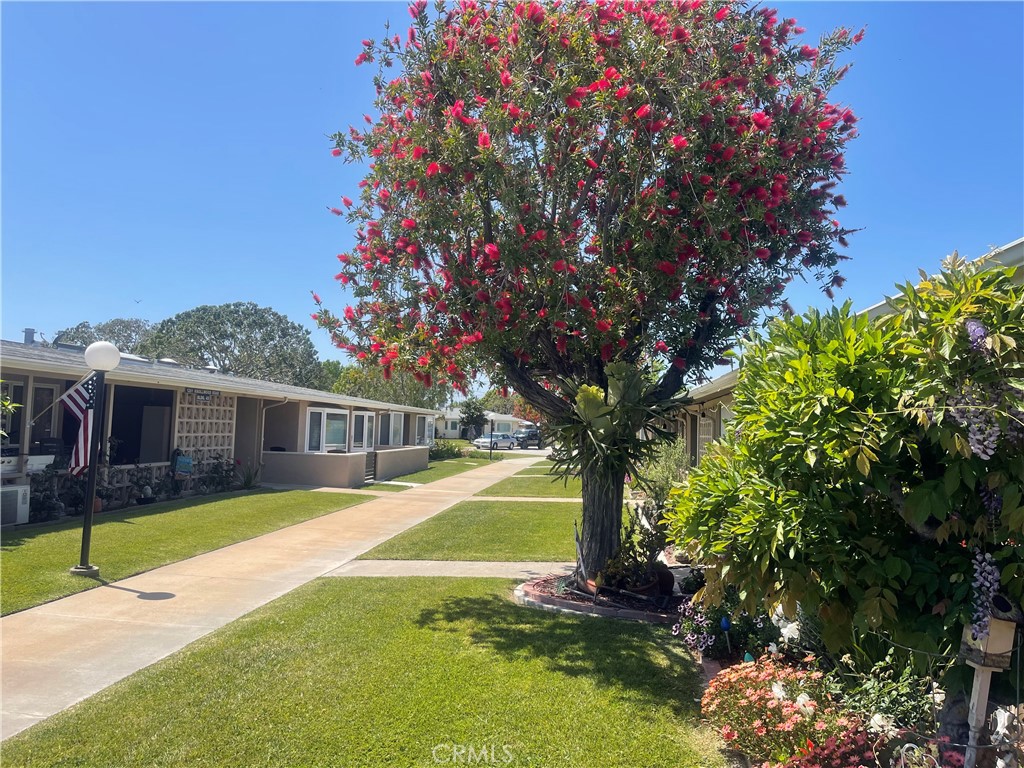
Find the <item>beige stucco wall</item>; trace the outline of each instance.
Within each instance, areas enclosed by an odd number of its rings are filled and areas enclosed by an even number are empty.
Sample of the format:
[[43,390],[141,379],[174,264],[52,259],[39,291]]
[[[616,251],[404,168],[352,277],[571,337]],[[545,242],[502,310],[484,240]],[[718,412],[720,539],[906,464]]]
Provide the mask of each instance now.
[[263,467],[262,478],[265,482],[272,483],[348,488],[358,487],[364,484],[365,468],[365,453],[346,454],[294,453],[266,451],[262,453]]
[[289,402],[282,405],[274,405],[264,408],[264,431],[263,448],[268,449],[275,446],[283,447],[287,451],[297,451],[301,448],[299,431],[303,424],[299,417],[300,411],[300,402]]
[[429,455],[429,447],[425,446],[413,447],[382,449],[377,452],[376,480],[385,480],[425,469],[428,467]]
[[253,398],[239,397],[237,402],[235,431],[234,454],[235,458],[241,461],[243,465],[257,466],[260,460],[261,446],[258,445],[260,414],[260,400]]

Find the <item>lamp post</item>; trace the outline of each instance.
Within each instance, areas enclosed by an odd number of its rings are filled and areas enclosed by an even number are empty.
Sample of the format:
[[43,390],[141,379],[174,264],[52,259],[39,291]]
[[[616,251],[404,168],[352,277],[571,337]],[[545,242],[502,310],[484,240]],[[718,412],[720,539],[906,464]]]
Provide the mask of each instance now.
[[96,492],[98,469],[104,424],[105,388],[105,373],[117,367],[120,361],[120,352],[111,342],[99,341],[88,346],[84,353],[86,363],[95,373],[95,386],[89,456],[80,563],[69,570],[73,574],[95,578],[99,576],[99,567],[89,563],[89,557]]

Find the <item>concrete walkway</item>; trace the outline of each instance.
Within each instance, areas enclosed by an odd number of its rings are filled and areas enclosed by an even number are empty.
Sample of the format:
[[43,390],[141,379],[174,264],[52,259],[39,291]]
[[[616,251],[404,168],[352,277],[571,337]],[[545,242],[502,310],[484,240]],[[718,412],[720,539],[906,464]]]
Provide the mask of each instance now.
[[0,619],[2,638],[2,710],[0,738],[8,737],[92,695],[123,678],[171,654],[195,640],[310,581],[335,570],[358,555],[524,468],[538,458],[534,456],[493,463],[407,491],[368,498],[367,502],[243,542],[21,612]]
[[356,576],[377,577],[425,576],[448,577],[494,577],[520,579],[533,579],[556,573],[569,574],[575,569],[575,563],[553,562],[512,562],[466,561],[402,560],[354,560],[326,574],[331,577],[351,577]]

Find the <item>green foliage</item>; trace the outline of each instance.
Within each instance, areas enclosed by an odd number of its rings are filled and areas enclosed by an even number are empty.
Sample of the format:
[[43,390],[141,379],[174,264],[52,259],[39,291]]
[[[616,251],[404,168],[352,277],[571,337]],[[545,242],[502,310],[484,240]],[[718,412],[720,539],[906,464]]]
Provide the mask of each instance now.
[[315,387],[319,382],[321,367],[308,330],[279,313],[251,302],[237,302],[221,305],[204,305],[178,314],[155,325],[150,336],[139,345],[140,354],[155,358],[172,358],[180,363],[196,367],[214,365],[222,372],[296,386]]
[[63,343],[87,346],[97,341],[108,341],[114,344],[122,353],[137,354],[142,344],[152,333],[153,325],[147,321],[139,318],[116,318],[93,325],[86,320],[73,327],[58,331],[54,338],[54,343]]
[[461,415],[460,420],[460,426],[467,429],[474,430],[477,437],[486,430],[486,421],[484,405],[480,399],[469,395],[458,407]]
[[322,388],[340,394],[414,407],[441,410],[447,403],[451,394],[451,389],[438,385],[429,388],[425,387],[406,372],[397,371],[386,378],[380,366],[360,364],[342,365],[334,361],[327,361],[323,366],[325,376],[336,371],[333,379]]
[[453,441],[442,439],[437,439],[429,449],[429,460],[432,461],[461,458],[462,454],[461,444]]
[[[0,390],[0,415],[4,424],[8,423],[10,418],[14,413],[16,409],[22,407],[22,405],[13,401],[10,396],[8,389],[5,387]],[[7,438],[8,436],[5,430],[0,430],[0,438]],[[0,384],[3,384],[2,380],[0,380]]]
[[865,674],[849,668],[838,667],[829,674],[834,694],[842,700],[845,708],[858,715],[866,722],[876,715],[881,715],[891,726],[923,732],[928,728],[934,729],[938,706],[932,695],[932,678],[919,676],[915,671],[914,665],[903,658],[898,657],[891,646],[886,656],[875,664]]
[[668,503],[670,492],[687,478],[691,463],[689,449],[685,440],[676,436],[667,438],[658,444],[656,451],[652,457],[642,465],[639,477],[633,479],[635,484],[642,489],[654,504],[663,507]]
[[673,627],[673,634],[679,637],[685,646],[692,651],[700,651],[706,658],[729,660],[742,660],[747,652],[756,658],[764,654],[770,643],[778,643],[780,638],[778,629],[764,612],[749,613],[741,607],[737,589],[729,588],[721,602],[714,606],[705,606],[688,601],[679,606],[679,623]]
[[[981,269],[955,259],[945,264],[941,276],[904,288],[892,302],[896,314],[875,320],[851,314],[849,306],[772,323],[765,338],[747,342],[733,407],[736,416],[721,444],[710,451],[677,497],[678,508],[671,516],[672,538],[679,546],[689,545],[708,567],[707,598],[715,600],[733,583],[749,606],[782,604],[791,616],[798,604],[822,621],[824,640],[833,647],[849,644],[851,628],[880,628],[926,650],[957,643],[962,625],[971,618],[972,551],[977,547],[992,553],[1001,570],[1003,588],[1018,602],[1024,591],[1024,563],[1018,543],[1024,535],[1021,375],[1024,344],[1024,301],[1008,269]],[[967,390],[983,393],[981,405],[962,405]],[[984,338],[972,339],[967,319],[984,326]],[[987,438],[977,437],[980,422]]]

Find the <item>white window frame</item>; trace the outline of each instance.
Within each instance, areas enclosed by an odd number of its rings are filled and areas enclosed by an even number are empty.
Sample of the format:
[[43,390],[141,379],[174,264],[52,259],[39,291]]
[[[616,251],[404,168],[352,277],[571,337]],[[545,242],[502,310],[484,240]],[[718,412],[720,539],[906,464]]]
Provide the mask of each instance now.
[[[389,441],[389,445],[400,447],[404,445],[404,428],[405,414],[398,412],[390,412],[391,419]],[[397,426],[397,441],[396,438],[396,424]]]
[[[351,440],[351,413],[347,410],[315,407],[307,409],[305,429],[305,437],[303,445],[305,453],[329,453],[328,445],[333,446],[334,450],[339,449],[347,454],[350,450],[349,444]],[[346,430],[346,444],[327,444],[326,439],[326,427],[328,414],[345,416]],[[311,416],[320,413],[320,448],[316,450],[310,450],[309,445]]]
[[[348,430],[349,436],[350,452],[368,452],[374,450],[375,440],[375,433],[377,421],[377,413],[370,411],[352,411]],[[362,442],[362,446],[356,447],[356,419],[363,416]]]
[[[436,417],[424,415],[416,415],[414,438],[415,438],[415,445],[419,446],[424,445],[433,445],[436,433],[435,424]],[[420,436],[420,429],[419,425],[422,418],[424,425],[422,442]]]

